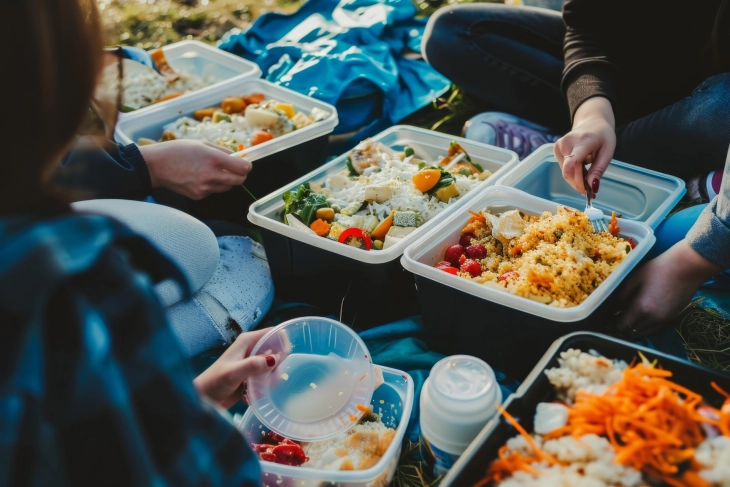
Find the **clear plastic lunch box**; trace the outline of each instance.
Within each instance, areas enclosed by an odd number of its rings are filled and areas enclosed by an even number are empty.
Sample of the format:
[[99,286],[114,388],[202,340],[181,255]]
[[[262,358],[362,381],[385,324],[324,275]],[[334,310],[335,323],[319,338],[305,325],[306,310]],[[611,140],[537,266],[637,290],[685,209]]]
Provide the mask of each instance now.
[[[163,46],[162,49],[170,66],[180,72],[192,74],[202,77],[209,75],[213,77],[218,81],[212,85],[190,93],[183,94],[178,98],[186,98],[192,94],[218,87],[240,79],[259,78],[262,72],[258,65],[242,58],[196,40],[186,40]],[[148,112],[154,107],[166,104],[173,100],[168,100],[124,114],[120,114],[120,118],[124,118],[133,113]]]
[[[351,471],[332,471],[290,466],[260,461],[262,471],[261,481],[264,487],[319,487],[325,485],[337,485],[341,487],[386,487],[395,475],[405,434],[411,415],[414,398],[414,387],[412,378],[405,372],[381,366],[383,372],[384,384],[374,391],[371,402],[374,412],[382,415],[382,421],[386,426],[396,429],[395,437],[384,455],[377,464],[367,470]],[[249,407],[238,426],[248,442],[259,443],[261,436],[269,431],[256,417]]]
[[441,133],[408,126],[395,126],[371,138],[398,151],[409,145],[421,159],[430,160],[446,155],[450,141],[456,140],[461,144],[473,160],[495,174],[472,190],[397,244],[387,249],[366,251],[342,244],[332,240],[301,232],[282,222],[280,215],[284,208],[283,194],[308,181],[324,181],[329,175],[345,170],[348,154],[344,154],[316,170],[290,183],[250,206],[248,218],[261,229],[277,294],[285,298],[313,304],[339,316],[343,322],[356,324],[363,327],[380,324],[418,312],[416,292],[411,274],[403,270],[398,260],[407,246],[452,213],[467,204],[519,161],[513,152]]
[[[147,110],[130,113],[118,122],[115,135],[118,142],[125,144],[136,143],[140,137],[158,140],[162,134],[165,125],[184,116],[191,116],[195,110],[212,106],[218,106],[225,97],[232,94],[243,95],[262,93],[266,98],[292,104],[296,110],[309,114],[314,107],[328,113],[325,119],[258,145],[247,151],[247,155],[256,161],[245,183],[246,188],[257,197],[265,195],[288,182],[310,172],[323,164],[327,157],[328,136],[338,123],[337,111],[333,106],[262,79],[241,79],[233,82],[198,91],[162,104],[152,106]],[[216,219],[245,222],[246,208],[252,200],[243,188],[234,188],[226,193],[213,195],[196,204],[203,209],[195,214],[201,219]]]
[[577,330],[593,329],[605,322],[597,316],[610,311],[601,305],[648,252],[656,241],[652,229],[642,222],[619,219],[620,235],[633,238],[637,245],[606,280],[602,283],[579,305],[569,308],[557,308],[446,273],[432,266],[443,259],[445,249],[458,241],[462,229],[470,217],[468,212],[489,209],[494,213],[517,209],[529,214],[538,215],[545,211],[556,212],[559,203],[536,197],[514,188],[495,186],[486,189],[406,249],[401,261],[404,267],[415,275],[425,330],[429,343],[443,353],[460,353],[474,355],[518,379],[524,376],[533,366],[528,357],[539,357],[547,346],[558,337]]
[[[618,161],[612,160],[601,180],[599,191],[592,204],[610,216],[612,210],[621,215],[624,219],[642,221],[654,230],[683,196],[686,192],[684,180],[676,177]],[[516,188],[535,196],[571,207],[581,209],[585,208],[585,197],[573,189],[564,179],[553,153],[555,144],[548,144],[541,147],[496,181],[496,185]]]

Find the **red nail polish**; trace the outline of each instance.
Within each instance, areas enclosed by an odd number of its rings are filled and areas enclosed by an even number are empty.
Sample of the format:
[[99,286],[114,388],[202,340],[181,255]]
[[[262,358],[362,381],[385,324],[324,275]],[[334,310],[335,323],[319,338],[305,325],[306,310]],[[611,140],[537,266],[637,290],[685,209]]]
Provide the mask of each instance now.
[[274,366],[276,362],[274,357],[272,356],[266,356],[266,362],[269,367],[273,367]]
[[598,179],[594,179],[592,183],[592,190],[595,195],[598,191],[599,189],[599,184],[600,180]]

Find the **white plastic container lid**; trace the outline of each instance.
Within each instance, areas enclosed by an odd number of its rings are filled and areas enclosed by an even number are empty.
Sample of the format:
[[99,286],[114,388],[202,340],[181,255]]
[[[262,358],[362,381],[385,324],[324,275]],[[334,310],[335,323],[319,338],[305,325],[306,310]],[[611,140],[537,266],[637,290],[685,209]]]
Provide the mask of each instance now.
[[[216,83],[190,93],[183,94],[178,98],[186,98],[192,94],[213,89],[237,80],[253,78],[259,78],[263,72],[257,64],[230,53],[196,40],[186,40],[170,44],[162,47],[166,59],[173,68],[184,73],[191,73],[201,77],[209,75],[216,79]],[[168,100],[127,113],[120,114],[120,119],[139,112],[147,113],[153,107],[166,104],[173,100]]]
[[501,186],[492,186],[481,191],[477,197],[406,249],[401,261],[404,268],[414,273],[474,296],[547,319],[560,322],[572,322],[584,319],[594,312],[599,306],[641,260],[651,248],[656,240],[652,230],[646,224],[636,221],[619,219],[620,236],[631,237],[637,245],[607,278],[579,305],[567,308],[557,308],[522,297],[497,288],[480,284],[442,271],[432,266],[443,260],[446,247],[457,242],[469,217],[468,210],[475,212],[489,208],[494,214],[517,208],[527,214],[538,215],[545,211],[555,212],[560,204],[533,196],[517,189]]
[[482,360],[468,355],[456,355],[443,359],[434,365],[424,386],[421,398],[421,415],[420,422],[424,435],[432,442],[454,454],[459,454],[468,446],[481,429],[496,412],[496,405],[502,401],[502,395],[494,373],[490,366]]
[[293,105],[296,110],[309,114],[313,108],[319,108],[328,114],[325,119],[258,145],[246,151],[253,161],[260,159],[332,132],[338,121],[337,111],[333,106],[262,79],[241,79],[208,89],[200,90],[164,103],[154,105],[143,111],[139,110],[121,117],[116,127],[115,137],[118,142],[125,144],[136,143],[140,137],[158,140],[162,134],[164,126],[184,116],[191,116],[195,110],[212,106],[218,106],[226,96],[233,94],[244,95],[262,93],[268,98]]
[[485,187],[493,185],[500,177],[519,162],[516,153],[507,150],[445,134],[409,126],[394,126],[369,139],[400,151],[406,146],[412,147],[420,158],[431,159],[446,155],[450,141],[457,141],[468,153],[473,161],[493,172],[492,176],[461,197],[405,238],[387,249],[366,251],[352,246],[344,245],[332,240],[299,231],[282,222],[279,215],[285,206],[281,196],[286,192],[294,190],[300,185],[312,181],[322,182],[328,177],[345,169],[349,152],[345,154],[252,204],[249,208],[248,219],[256,225],[298,241],[369,264],[380,264],[390,262],[401,256],[406,247],[439,222],[477,196]]
[[[640,221],[655,229],[679,201],[686,192],[684,180],[676,177],[618,161],[612,160],[601,180],[599,191],[592,204],[609,216],[615,211],[625,219]],[[562,177],[561,171],[554,155],[554,144],[545,144],[498,179],[495,185],[512,187],[538,197],[571,207],[581,209],[585,207],[585,196],[574,190]]]
[[274,432],[293,440],[306,441],[322,440],[338,435],[353,426],[364,414],[363,409],[370,405],[374,387],[373,366],[368,349],[360,337],[346,325],[331,319],[319,317],[305,317],[288,321],[276,327],[262,337],[252,350],[251,355],[265,354],[276,356],[277,365],[272,371],[249,378],[247,382],[247,395],[251,409],[261,422]]

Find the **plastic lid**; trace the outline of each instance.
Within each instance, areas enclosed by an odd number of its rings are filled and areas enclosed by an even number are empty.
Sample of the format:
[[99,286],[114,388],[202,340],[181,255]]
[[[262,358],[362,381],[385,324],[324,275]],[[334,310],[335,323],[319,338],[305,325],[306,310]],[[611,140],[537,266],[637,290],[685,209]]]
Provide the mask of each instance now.
[[497,386],[496,378],[492,369],[487,363],[475,357],[464,355],[455,355],[441,360],[433,367],[429,377],[433,393],[432,399],[437,402],[440,407],[454,414],[480,412],[494,403]]
[[286,322],[270,330],[254,347],[251,354],[275,355],[278,364],[272,371],[249,378],[247,382],[247,395],[251,409],[261,422],[271,430],[287,438],[302,441],[322,440],[338,435],[353,426],[365,414],[357,406],[369,406],[372,398],[374,381],[373,366],[367,347],[357,334],[344,324],[330,319],[318,317],[303,317]]

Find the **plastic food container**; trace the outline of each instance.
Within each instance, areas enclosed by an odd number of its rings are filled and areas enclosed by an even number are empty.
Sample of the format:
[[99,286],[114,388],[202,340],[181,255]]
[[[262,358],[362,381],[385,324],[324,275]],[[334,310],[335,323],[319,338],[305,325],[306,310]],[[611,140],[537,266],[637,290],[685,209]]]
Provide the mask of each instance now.
[[[214,84],[193,92],[182,95],[178,98],[184,99],[193,94],[215,88],[237,80],[261,77],[262,71],[257,64],[198,41],[192,40],[186,40],[161,47],[171,67],[182,73],[191,74],[202,77],[208,75],[212,76],[218,81]],[[165,105],[173,100],[169,100],[124,114],[120,114],[120,118],[124,118],[133,113],[148,112],[154,107]]]
[[620,219],[621,236],[632,237],[637,245],[609,277],[580,305],[569,308],[557,308],[449,274],[432,266],[442,260],[446,247],[456,242],[468,218],[467,210],[475,212],[490,208],[494,214],[517,208],[529,214],[538,215],[547,210],[555,214],[558,204],[523,192],[513,188],[494,186],[481,191],[478,197],[472,200],[406,250],[402,259],[403,266],[415,275],[420,300],[425,331],[430,345],[443,353],[450,354],[454,351],[479,357],[496,369],[501,370],[517,379],[523,378],[535,364],[528,357],[538,357],[553,340],[569,332],[580,330],[596,330],[605,324],[601,314],[613,315],[609,308],[598,308],[646,254],[655,242],[653,231],[645,223]]
[[[571,348],[586,352],[593,350],[610,359],[620,359],[630,363],[640,350],[650,361],[658,359],[661,366],[673,373],[672,381],[692,389],[706,398],[720,398],[709,383],[713,380],[726,390],[730,385],[730,379],[727,374],[700,366],[653,350],[599,334],[586,332],[569,334],[555,341],[516,392],[505,401],[504,406],[529,433],[532,429],[535,411],[538,403],[551,401],[555,398],[554,389],[545,376],[544,370],[557,366],[560,353]],[[498,449],[510,438],[519,434],[505,419],[498,415],[488,423],[453,467],[441,483],[442,487],[470,486],[475,484],[484,477],[489,463],[498,457]],[[722,401],[718,399],[719,402],[712,405],[719,408]]]
[[364,415],[356,405],[370,404],[373,392],[374,380],[373,366],[367,347],[359,336],[346,326],[334,320],[320,317],[302,317],[282,323],[263,336],[251,351],[251,355],[278,355],[276,367],[271,371],[248,378],[247,396],[251,409],[266,426],[281,435],[293,440],[305,441],[322,440],[336,436],[348,429]]
[[[393,479],[399,460],[401,448],[412,410],[414,397],[414,388],[412,379],[407,373],[381,366],[385,383],[374,391],[371,402],[374,412],[382,414],[382,420],[386,426],[396,429],[396,434],[389,448],[377,464],[367,470],[353,471],[329,471],[283,465],[267,462],[261,462],[262,473],[261,480],[264,487],[318,487],[326,485],[337,485],[343,487],[385,487]],[[249,442],[259,442],[262,435],[270,431],[257,418],[249,407],[238,427]]]
[[[613,209],[625,219],[641,221],[655,229],[686,192],[684,180],[676,177],[613,160],[601,180],[599,193],[592,204],[609,216]],[[555,144],[549,144],[541,147],[497,181],[496,185],[512,187],[533,195],[571,207],[581,209],[585,208],[585,197],[577,192],[563,179],[560,168],[553,154]]]
[[496,406],[502,403],[502,394],[493,371],[490,366],[478,358],[464,355],[455,355],[441,360],[434,365],[423,386],[420,396],[420,425],[424,446],[433,458],[434,472],[440,476],[444,475],[474,439],[476,435],[497,411]]
[[378,325],[418,312],[417,298],[412,275],[403,270],[398,260],[407,246],[453,212],[466,204],[518,162],[517,155],[512,152],[440,133],[407,126],[395,126],[371,138],[397,150],[410,145],[419,157],[427,159],[446,155],[450,140],[457,140],[475,161],[495,174],[397,244],[384,250],[364,251],[327,239],[295,230],[281,221],[280,215],[284,208],[282,195],[309,181],[319,181],[346,168],[347,154],[342,155],[319,169],[304,176],[251,205],[248,217],[251,222],[262,228],[262,233],[277,294],[285,298],[313,304],[339,316],[341,321],[363,327]]
[[[273,99],[293,105],[297,111],[308,113],[316,107],[329,114],[326,119],[253,147],[248,153],[255,160],[252,171],[245,182],[245,187],[257,197],[265,195],[288,182],[310,172],[324,163],[327,157],[328,136],[338,123],[337,110],[330,105],[261,79],[244,79],[195,92],[162,104],[152,106],[148,110],[130,113],[119,121],[116,130],[116,139],[123,144],[135,143],[142,137],[158,140],[163,133],[163,126],[183,116],[191,116],[196,109],[219,105],[225,96],[232,94],[246,95],[256,93],[263,93],[267,99]],[[228,192],[211,196],[195,205],[200,209],[196,214],[200,219],[222,219],[245,223],[246,208],[252,200],[243,188],[234,188]]]

